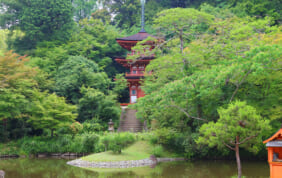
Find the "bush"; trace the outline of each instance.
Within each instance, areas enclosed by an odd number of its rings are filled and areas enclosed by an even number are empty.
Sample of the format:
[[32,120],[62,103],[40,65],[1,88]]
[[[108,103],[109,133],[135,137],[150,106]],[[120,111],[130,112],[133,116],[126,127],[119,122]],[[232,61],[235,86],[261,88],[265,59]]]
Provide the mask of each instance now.
[[103,144],[104,144],[105,148],[114,152],[115,153],[121,153],[122,149],[131,144],[135,142],[135,135],[133,133],[125,132],[123,133],[110,133],[105,136],[101,139]]
[[158,145],[154,147],[151,154],[155,155],[157,157],[162,157],[164,155],[164,151],[162,146],[160,145]]
[[98,145],[99,137],[98,135],[94,134],[84,134],[83,137],[83,143],[82,141],[83,147],[83,151],[88,153],[95,152],[95,147],[98,147],[95,145]]

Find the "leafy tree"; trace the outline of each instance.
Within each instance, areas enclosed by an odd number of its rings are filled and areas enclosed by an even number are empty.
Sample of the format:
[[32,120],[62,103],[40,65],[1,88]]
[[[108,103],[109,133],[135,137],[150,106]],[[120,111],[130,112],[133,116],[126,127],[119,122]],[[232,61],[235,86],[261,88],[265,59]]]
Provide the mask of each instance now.
[[44,1],[32,0],[17,0],[13,1],[7,0],[0,0],[3,8],[4,14],[1,14],[1,19],[3,19],[2,26],[8,26],[12,29],[19,29],[24,32],[25,36],[16,40],[14,44],[16,49],[21,50],[28,50],[34,48],[37,43],[41,41],[47,40],[51,40],[66,41],[70,36],[73,27],[72,10],[72,6],[71,1],[67,0],[48,0]]
[[63,97],[59,97],[54,94],[48,95],[50,94],[40,92],[35,90],[33,94],[34,99],[32,104],[29,110],[30,114],[30,119],[29,117],[28,122],[32,124],[34,128],[39,129],[48,129],[51,131],[51,135],[53,138],[53,132],[59,128],[65,126],[71,126],[71,124],[75,122],[75,118],[78,116],[75,114],[77,107],[66,103],[65,99]]
[[70,101],[75,104],[77,104],[82,95],[80,92],[80,89],[82,86],[95,88],[103,92],[103,93],[107,93],[110,83],[110,81],[107,76],[105,72],[100,72],[97,64],[83,57],[79,56],[71,56],[58,70],[56,77],[55,90],[58,95],[66,97]]
[[132,27],[136,24],[142,24],[140,23],[139,23],[141,19],[141,5],[139,0],[105,0],[103,1],[102,2],[104,7],[106,7],[110,9],[110,13],[112,14],[116,14],[114,18],[114,21],[117,26],[120,27],[127,29]]
[[82,87],[81,90],[82,95],[83,95],[79,101],[78,105],[79,109],[79,114],[78,119],[81,121],[89,120],[94,118],[98,118],[99,119],[99,123],[106,127],[110,119],[113,119],[114,121],[119,119],[120,113],[120,108],[117,103],[114,95],[106,95],[98,90],[97,89],[89,88]]
[[4,56],[0,56],[0,115],[0,120],[6,119],[23,117],[23,114],[29,101],[29,97],[31,93],[33,86],[34,88],[37,84],[35,79],[36,71],[35,69],[25,65],[27,58],[23,56],[18,55],[9,50]]
[[82,19],[90,17],[92,10],[93,12],[96,8],[97,10],[97,0],[72,0],[72,2],[74,9],[74,15],[75,19],[77,22]]
[[220,148],[225,147],[225,146],[232,150],[236,152],[236,159],[238,170],[238,178],[241,178],[242,174],[241,168],[241,164],[239,151],[239,147],[243,147],[248,150],[255,152],[259,151],[258,145],[262,140],[260,136],[266,130],[270,128],[268,120],[262,119],[260,115],[256,113],[256,109],[248,105],[244,102],[236,101],[236,102],[229,104],[227,109],[221,108],[218,111],[220,116],[217,122],[210,122],[204,125],[200,128],[200,132],[202,135],[198,140],[198,144],[206,144],[210,147],[216,146]]
[[115,40],[118,34],[117,30],[111,26],[104,24],[98,19],[89,18],[91,19],[85,19],[80,22],[80,30],[78,34],[73,36],[69,43],[65,45],[64,49],[67,50],[68,54],[74,56],[83,56],[87,58],[92,60],[98,64],[100,69],[104,70],[108,75],[109,77],[113,78],[117,72],[116,68],[111,57],[119,56],[123,55],[124,51]]
[[[176,9],[171,9],[165,10],[157,14],[157,18],[154,21],[155,27],[159,28],[165,35],[168,35],[179,39],[180,43],[180,51],[182,55],[184,52],[184,42],[188,40],[192,40],[195,34],[196,35],[202,31],[206,30],[209,25],[212,21],[213,20],[213,16],[203,12],[201,12],[197,10],[189,8],[185,9],[179,8],[174,8]],[[182,59],[184,68],[186,68],[187,63],[188,63],[187,59],[183,56]]]
[[0,55],[4,55],[3,54],[5,51],[7,47],[6,41],[8,33],[8,30],[5,30],[1,29],[0,32]]

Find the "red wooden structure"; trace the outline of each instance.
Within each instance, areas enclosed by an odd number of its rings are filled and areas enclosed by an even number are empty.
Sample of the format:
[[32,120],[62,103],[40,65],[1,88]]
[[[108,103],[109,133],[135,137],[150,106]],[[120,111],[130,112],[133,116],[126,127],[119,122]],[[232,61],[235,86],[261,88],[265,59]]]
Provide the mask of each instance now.
[[[150,55],[148,56],[141,54],[140,55],[137,60],[129,60],[123,57],[122,57],[117,58],[114,60],[123,66],[130,69],[130,72],[125,74],[125,78],[127,79],[129,89],[130,97],[130,103],[134,103],[138,101],[136,100],[141,97],[145,96],[145,94],[141,88],[141,81],[144,76],[145,69],[146,67],[153,58],[154,60],[154,55]],[[130,52],[126,55],[128,56],[133,56],[137,52],[132,49],[139,41],[143,41],[149,37],[157,38],[149,34],[143,29],[138,33],[127,37],[121,38],[117,38],[116,40],[119,44],[121,46],[129,51]],[[152,41],[148,41],[144,44],[151,47],[147,48],[143,48],[144,52],[146,52],[146,50],[150,50],[150,51],[155,47],[155,43]]]
[[282,128],[281,128],[271,137],[263,142],[265,144],[266,142],[266,146],[268,151],[268,161],[270,168],[270,178],[282,178]]

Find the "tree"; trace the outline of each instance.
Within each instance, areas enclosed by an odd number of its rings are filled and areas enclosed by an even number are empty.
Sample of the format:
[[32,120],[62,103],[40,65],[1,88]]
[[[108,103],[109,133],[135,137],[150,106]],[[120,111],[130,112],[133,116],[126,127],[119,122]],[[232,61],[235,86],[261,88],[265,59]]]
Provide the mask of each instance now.
[[122,27],[123,28],[128,29],[132,27],[137,24],[139,26],[141,18],[141,8],[140,1],[138,0],[102,0],[103,6],[108,8],[109,9],[111,14],[116,14],[114,18],[114,22],[118,27]]
[[33,87],[37,85],[35,78],[37,72],[36,72],[35,68],[30,67],[26,65],[27,59],[25,56],[20,56],[10,51],[6,53],[5,52],[4,56],[0,56],[0,120],[14,118],[18,118],[22,117],[25,110],[29,101],[29,97],[31,93]]
[[79,113],[78,120],[83,122],[84,121],[97,118],[98,120],[99,118],[99,123],[101,124],[105,127],[109,121],[111,119],[115,120],[114,121],[119,119],[120,113],[120,108],[116,101],[116,99],[114,95],[106,95],[97,89],[89,88],[82,87],[81,90],[82,96],[79,100],[78,107]]
[[218,109],[219,117],[218,122],[210,122],[201,126],[200,131],[201,136],[200,136],[197,142],[199,144],[206,144],[210,147],[216,146],[219,148],[226,147],[234,151],[235,151],[238,171],[238,178],[241,178],[242,174],[241,168],[241,164],[239,151],[239,147],[243,147],[247,150],[255,152],[259,151],[258,143],[261,143],[262,140],[260,136],[262,135],[264,131],[270,129],[269,121],[264,119],[257,113],[255,108],[246,104],[246,102],[236,101],[230,104],[229,104],[227,109],[222,108]]
[[43,1],[33,0],[17,0],[13,1],[7,0],[1,0],[2,7],[4,7],[4,14],[1,14],[1,18],[3,19],[2,26],[7,26],[12,29],[19,29],[24,32],[25,36],[22,38],[18,38],[14,43],[15,48],[18,50],[26,50],[33,49],[37,43],[46,40],[52,40],[65,41],[69,39],[71,32],[73,28],[73,21],[72,6],[71,1],[67,0],[47,0]]
[[71,103],[77,104],[82,95],[80,92],[80,89],[82,86],[95,88],[104,93],[107,93],[110,85],[110,81],[107,76],[105,72],[99,72],[98,65],[94,62],[83,57],[79,56],[72,56],[67,60],[63,64],[58,70],[55,81],[56,81],[55,86],[55,90],[58,95],[66,97]]
[[72,2],[74,9],[74,15],[75,19],[77,22],[82,19],[90,17],[92,10],[93,12],[96,8],[97,10],[97,0],[72,0]]
[[115,40],[119,32],[113,27],[103,23],[100,19],[95,19],[91,18],[82,20],[79,24],[80,30],[78,34],[74,34],[70,42],[65,45],[63,49],[67,50],[68,54],[72,56],[82,56],[91,60],[98,64],[100,69],[105,71],[109,77],[113,78],[116,74],[117,70],[114,65],[111,57],[123,55],[124,51]]
[[54,94],[48,95],[50,94],[40,92],[35,90],[33,94],[34,99],[31,106],[29,110],[30,116],[28,120],[28,122],[32,124],[34,128],[39,129],[49,129],[51,132],[51,137],[53,137],[53,134],[55,130],[61,127],[66,126],[71,126],[71,124],[75,122],[75,118],[77,117],[76,110],[76,106],[72,105],[66,103],[65,99]]
[[157,18],[154,21],[154,23],[155,27],[162,31],[165,35],[176,36],[180,41],[180,49],[181,53],[183,53],[184,45],[184,40],[185,38],[189,38],[189,40],[192,40],[193,35],[198,35],[198,33],[206,29],[211,23],[214,17],[212,15],[190,8],[173,8],[175,9],[171,9],[165,10],[157,14]]

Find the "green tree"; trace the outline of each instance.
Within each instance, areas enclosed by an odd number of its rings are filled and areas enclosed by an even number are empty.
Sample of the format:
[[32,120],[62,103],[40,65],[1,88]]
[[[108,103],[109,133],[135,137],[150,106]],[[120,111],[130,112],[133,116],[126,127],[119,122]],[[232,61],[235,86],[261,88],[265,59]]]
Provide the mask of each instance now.
[[54,131],[64,126],[71,126],[71,124],[75,122],[75,118],[77,117],[77,114],[75,114],[77,110],[76,106],[72,105],[66,103],[65,99],[54,94],[50,94],[40,92],[35,90],[33,93],[33,99],[34,99],[31,106],[29,110],[30,114],[30,119],[29,117],[28,122],[32,124],[34,128],[39,129],[46,129],[51,131],[51,137],[53,137],[53,135]]
[[23,117],[24,112],[29,102],[29,97],[32,91],[32,88],[37,86],[35,78],[37,72],[36,72],[35,68],[30,67],[24,64],[27,60],[27,58],[23,56],[18,55],[9,50],[4,56],[0,56],[0,115],[0,120],[14,118],[18,118]]
[[4,26],[8,26],[12,29],[19,29],[24,32],[25,36],[22,38],[18,38],[14,43],[14,47],[22,52],[24,50],[34,49],[37,43],[46,40],[53,40],[64,41],[68,40],[72,31],[73,27],[73,21],[72,6],[71,1],[67,0],[48,0],[44,1],[32,0],[17,0],[13,1],[7,0],[0,0],[3,8],[4,13],[0,15],[2,20],[1,25]]
[[139,0],[102,0],[103,6],[109,8],[111,14],[116,14],[114,18],[114,22],[118,27],[122,27],[123,28],[128,29],[132,27],[137,24],[139,25],[136,26],[140,26],[139,24],[141,24],[141,5]]
[[79,121],[83,121],[88,120],[95,118],[99,118],[99,123],[106,127],[110,119],[112,119],[115,121],[119,119],[120,113],[120,108],[116,101],[116,99],[114,95],[106,95],[97,89],[89,88],[82,87],[81,90],[82,95],[83,95],[80,99],[78,105],[79,115],[78,117]]
[[262,142],[261,136],[265,130],[270,129],[269,122],[261,117],[252,106],[247,105],[246,102],[236,101],[233,103],[229,104],[227,109],[222,108],[218,109],[219,116],[220,116],[217,122],[210,122],[201,126],[200,131],[201,135],[197,142],[200,144],[206,144],[210,147],[216,146],[219,148],[226,147],[234,151],[235,151],[238,171],[238,178],[241,178],[242,174],[241,168],[241,164],[239,151],[239,147],[243,147],[247,150],[255,152],[259,151],[258,144]]
[[100,72],[97,64],[92,61],[80,56],[72,56],[66,61],[65,61],[61,67],[59,67],[55,80],[56,81],[55,86],[55,90],[58,95],[66,97],[70,101],[75,104],[77,104],[82,95],[80,92],[80,89],[82,86],[94,88],[104,93],[107,93],[111,83],[107,76],[105,72]]
[[96,8],[97,10],[97,0],[72,0],[72,2],[74,9],[74,15],[75,19],[77,22],[82,19],[90,17],[92,10],[93,12]]
[[82,20],[79,24],[80,30],[78,34],[74,34],[71,39],[69,43],[64,46],[64,49],[67,50],[68,54],[72,56],[82,56],[92,60],[99,65],[99,68],[107,73],[109,77],[113,78],[117,72],[117,70],[113,63],[112,57],[119,56],[123,55],[124,51],[115,40],[119,32],[113,27],[109,25],[103,23],[100,19],[95,19],[91,18]]
[[214,17],[212,15],[190,8],[174,8],[176,9],[171,9],[165,10],[157,14],[157,18],[154,21],[154,23],[155,27],[162,31],[165,35],[169,35],[176,36],[180,41],[180,47],[181,53],[183,53],[184,45],[184,38],[189,38],[190,41],[194,38],[190,38],[194,35],[196,35],[200,32],[206,29],[212,21]]

